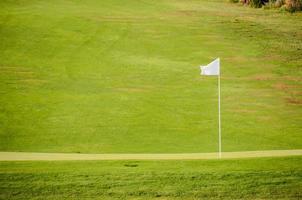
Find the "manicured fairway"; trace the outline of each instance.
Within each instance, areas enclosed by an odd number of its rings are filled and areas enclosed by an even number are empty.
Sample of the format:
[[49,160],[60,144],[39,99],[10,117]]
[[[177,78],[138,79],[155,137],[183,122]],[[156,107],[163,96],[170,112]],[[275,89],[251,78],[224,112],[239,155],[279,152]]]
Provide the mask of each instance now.
[[252,9],[235,5],[222,1],[165,0],[161,1],[143,0],[89,0],[85,1],[67,0],[40,1],[36,0],[18,1],[0,0],[0,151],[9,151],[107,153],[172,153],[213,152],[217,150],[217,78],[199,76],[199,64],[206,64],[216,57],[220,57],[222,62],[222,113],[223,151],[233,151],[287,149],[302,149],[301,67],[302,59],[302,15]]
[[140,200],[151,199],[169,200],[176,199],[188,200],[197,199],[291,199],[302,199],[302,182],[301,157],[273,158],[233,160],[207,161],[139,161],[108,161],[99,162],[95,161],[69,162],[4,162],[0,163],[0,199],[142,199]]

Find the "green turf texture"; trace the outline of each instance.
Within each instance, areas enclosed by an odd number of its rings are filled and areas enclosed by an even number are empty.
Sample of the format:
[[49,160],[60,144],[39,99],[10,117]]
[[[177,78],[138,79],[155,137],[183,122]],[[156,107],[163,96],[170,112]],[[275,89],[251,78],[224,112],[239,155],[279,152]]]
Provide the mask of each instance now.
[[151,199],[166,200],[179,199],[183,200],[206,199],[279,199],[302,199],[302,178],[301,161],[302,157],[290,157],[286,158],[267,158],[232,160],[202,161],[104,161],[66,162],[0,162],[0,199],[133,199],[140,200]]
[[102,153],[169,153],[212,152],[217,151],[217,79],[213,77],[200,77],[199,65],[208,63],[220,56],[222,64],[222,117],[223,151],[290,149],[302,149],[302,143],[302,96],[301,66],[302,60],[302,15],[248,8],[216,0],[161,0],[84,0],[26,0],[0,0],[0,151],[69,152]]

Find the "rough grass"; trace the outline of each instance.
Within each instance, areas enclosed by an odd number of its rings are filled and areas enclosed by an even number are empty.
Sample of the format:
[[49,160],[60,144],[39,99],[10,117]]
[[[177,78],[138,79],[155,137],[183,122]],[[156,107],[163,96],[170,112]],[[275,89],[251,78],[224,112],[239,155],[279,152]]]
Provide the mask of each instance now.
[[301,157],[289,157],[287,158],[274,158],[209,161],[150,161],[146,162],[130,161],[119,161],[97,162],[88,161],[84,162],[0,162],[0,199],[172,199],[269,199],[302,199],[302,182]]
[[22,1],[1,0],[0,8],[0,151],[76,152],[113,153],[157,153],[212,152],[217,150],[217,79],[199,76],[199,65],[208,63],[218,56],[222,61],[222,113],[223,151],[229,151],[280,149],[298,149],[302,147],[301,67],[302,59],[302,15],[250,9],[221,1],[190,0],[186,1],[146,1],[92,0],[82,1],[70,0],[38,1],[34,0]]

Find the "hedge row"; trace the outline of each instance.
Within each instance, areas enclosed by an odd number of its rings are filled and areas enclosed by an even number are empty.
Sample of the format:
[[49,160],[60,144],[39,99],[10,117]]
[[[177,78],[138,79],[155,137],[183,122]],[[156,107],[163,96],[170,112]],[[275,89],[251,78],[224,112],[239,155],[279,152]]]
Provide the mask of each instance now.
[[234,3],[239,3],[237,2],[244,4],[249,5],[253,7],[260,8],[260,7],[269,8],[278,8],[292,12],[301,11],[302,9],[302,0],[229,0]]

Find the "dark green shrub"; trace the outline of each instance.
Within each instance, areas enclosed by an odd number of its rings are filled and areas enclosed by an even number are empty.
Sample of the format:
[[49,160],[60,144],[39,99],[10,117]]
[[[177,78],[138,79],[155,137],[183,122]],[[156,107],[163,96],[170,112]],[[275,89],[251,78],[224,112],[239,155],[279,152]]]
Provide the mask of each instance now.
[[240,3],[245,4],[249,4],[250,2],[250,0],[240,0]]
[[275,7],[279,8],[283,6],[285,4],[285,0],[276,0],[275,5]]
[[259,8],[263,6],[264,4],[268,2],[268,0],[250,0],[250,6],[257,8]]
[[298,11],[302,10],[302,0],[285,0],[285,7],[287,11],[292,12]]
[[279,8],[280,8],[285,4],[285,0],[269,0],[268,4],[267,2],[266,4],[265,2],[264,9]]
[[285,10],[291,12],[302,11],[302,0],[228,0],[231,2],[235,3],[239,2],[246,5],[250,5],[252,7],[259,8],[264,6],[265,9],[276,8],[280,8],[281,10]]
[[269,0],[269,2],[264,5],[264,9],[269,9],[277,7],[276,6],[276,0]]

